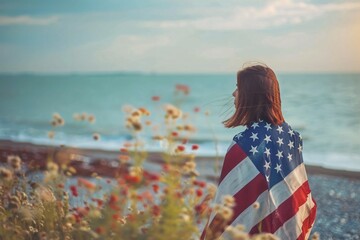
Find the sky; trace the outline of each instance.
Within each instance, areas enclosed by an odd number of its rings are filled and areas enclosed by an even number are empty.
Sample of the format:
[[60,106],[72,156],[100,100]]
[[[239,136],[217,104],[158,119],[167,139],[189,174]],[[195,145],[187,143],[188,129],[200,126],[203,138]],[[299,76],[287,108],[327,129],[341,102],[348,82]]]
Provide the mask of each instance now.
[[116,72],[120,71],[154,73],[231,73],[236,71],[248,62],[262,62],[281,72],[360,72],[360,0],[354,0],[257,0],[125,0],[31,0],[0,0],[0,72],[78,73],[87,72]]

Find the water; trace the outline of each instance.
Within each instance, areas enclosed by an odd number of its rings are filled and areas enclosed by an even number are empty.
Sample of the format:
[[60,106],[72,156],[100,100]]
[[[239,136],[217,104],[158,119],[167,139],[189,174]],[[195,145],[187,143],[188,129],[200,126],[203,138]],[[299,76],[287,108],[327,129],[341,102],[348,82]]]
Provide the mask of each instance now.
[[[233,100],[231,96],[236,84],[235,75],[204,75],[113,74],[71,75],[0,75],[0,139],[45,144],[63,144],[80,147],[117,150],[131,138],[124,125],[125,114],[121,111],[125,104],[148,108],[153,114],[148,118],[160,126],[164,116],[161,107],[164,103],[180,103],[181,108],[190,114],[187,122],[196,125],[197,133],[191,137],[190,143],[200,144],[199,155],[223,155],[233,135],[243,129],[225,129],[220,123],[232,114]],[[284,117],[289,124],[304,136],[304,158],[306,163],[333,168],[360,171],[360,96],[360,74],[278,74],[282,97]],[[52,140],[47,137],[47,132],[54,129],[49,123],[54,112],[60,113],[66,121],[66,126],[55,128],[56,137]],[[96,124],[73,121],[73,113],[89,112],[96,116]],[[158,143],[149,140],[154,133],[150,130],[145,130],[140,137],[146,140],[148,150],[158,150],[162,147]],[[190,86],[190,95],[184,96],[174,94],[175,84],[184,84]],[[101,133],[101,141],[95,141],[91,138],[94,132]],[[160,96],[160,102],[152,102],[151,96]],[[195,107],[201,110],[197,113],[193,112]]]

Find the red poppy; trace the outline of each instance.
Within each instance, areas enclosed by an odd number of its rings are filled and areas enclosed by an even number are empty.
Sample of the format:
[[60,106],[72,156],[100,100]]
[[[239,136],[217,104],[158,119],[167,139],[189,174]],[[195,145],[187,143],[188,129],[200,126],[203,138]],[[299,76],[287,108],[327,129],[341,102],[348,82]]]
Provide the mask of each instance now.
[[158,96],[152,96],[152,101],[159,101],[160,99],[160,97]]
[[177,145],[177,150],[181,152],[185,151],[185,146],[183,145],[179,145],[178,147]]
[[199,145],[195,144],[193,145],[192,146],[192,150],[194,150],[194,151],[199,149]]

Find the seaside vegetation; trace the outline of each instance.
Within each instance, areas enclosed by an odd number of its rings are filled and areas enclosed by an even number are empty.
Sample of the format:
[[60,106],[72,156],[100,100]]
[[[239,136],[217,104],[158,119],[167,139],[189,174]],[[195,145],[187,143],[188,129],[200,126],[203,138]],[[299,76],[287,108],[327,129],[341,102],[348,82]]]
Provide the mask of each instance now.
[[[221,205],[212,205],[211,203],[216,191],[216,186],[198,178],[199,174],[196,168],[196,152],[200,146],[188,142],[188,137],[196,131],[195,127],[185,121],[189,115],[183,112],[176,104],[165,104],[162,108],[164,132],[158,131],[157,125],[146,118],[151,114],[147,109],[127,106],[123,109],[126,114],[125,125],[134,138],[119,148],[118,167],[125,167],[128,171],[113,178],[107,178],[94,172],[91,177],[81,177],[76,175],[76,169],[69,164],[70,159],[55,161],[50,154],[47,160],[46,170],[38,174],[40,178],[32,178],[29,173],[30,167],[23,163],[19,156],[12,155],[6,156],[8,163],[0,165],[0,239],[127,239],[153,240],[170,239],[199,239],[202,229],[212,211],[218,212],[218,220],[232,239],[278,239],[271,234],[266,233],[249,236],[241,225],[234,227],[227,226],[232,216],[234,201],[233,196],[225,196]],[[144,144],[138,135],[147,127],[154,131],[153,140],[161,142],[163,149],[161,172],[151,172],[144,168],[147,155]],[[55,128],[64,125],[65,121],[60,114],[55,113],[51,122],[54,129],[47,134],[50,139],[56,137]],[[95,123],[95,115],[85,113],[74,113],[74,120]],[[190,93],[189,87],[184,85],[176,85],[176,93],[180,101]],[[219,239],[219,232],[207,232],[207,239]],[[151,100],[158,104],[160,96],[153,96]],[[100,134],[94,132],[93,139],[100,140]],[[195,113],[201,112],[199,108],[194,108]],[[254,208],[259,208],[258,203],[254,203]]]

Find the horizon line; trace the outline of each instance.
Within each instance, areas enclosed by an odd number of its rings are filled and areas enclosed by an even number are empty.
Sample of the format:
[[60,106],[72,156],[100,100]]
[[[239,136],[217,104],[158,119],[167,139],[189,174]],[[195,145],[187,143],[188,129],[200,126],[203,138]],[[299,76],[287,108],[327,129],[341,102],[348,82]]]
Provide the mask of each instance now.
[[[229,75],[236,74],[237,71],[231,72],[174,72],[146,71],[124,71],[120,70],[112,71],[108,71],[65,71],[59,72],[51,71],[47,72],[35,71],[20,71],[8,72],[4,71],[4,72],[0,71],[0,75],[41,75],[45,76],[58,75],[115,75],[119,74],[126,75]],[[360,74],[360,71],[276,71],[276,74],[334,74]]]

